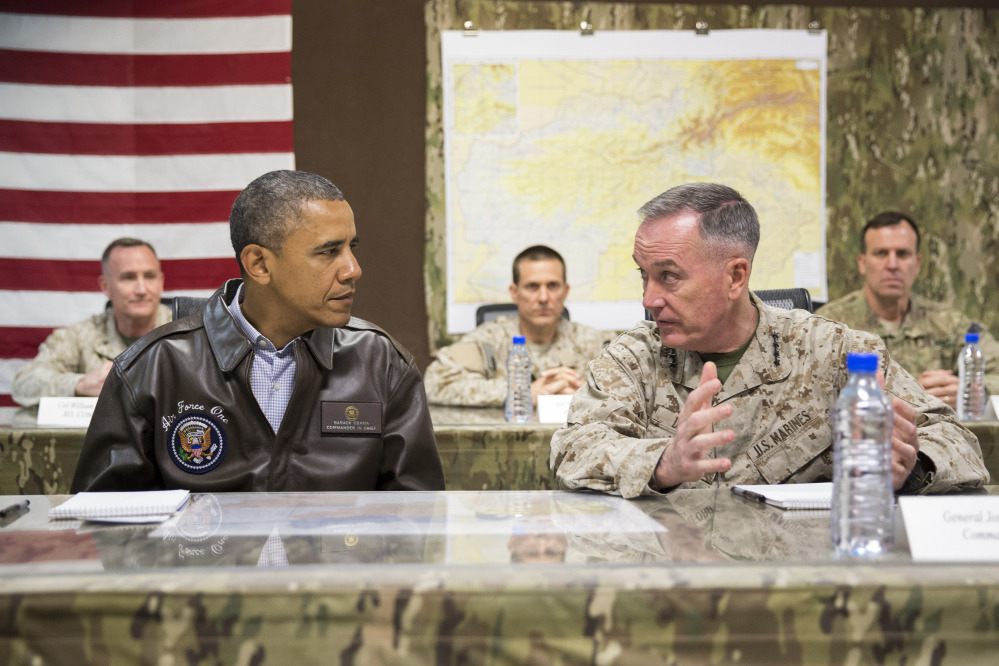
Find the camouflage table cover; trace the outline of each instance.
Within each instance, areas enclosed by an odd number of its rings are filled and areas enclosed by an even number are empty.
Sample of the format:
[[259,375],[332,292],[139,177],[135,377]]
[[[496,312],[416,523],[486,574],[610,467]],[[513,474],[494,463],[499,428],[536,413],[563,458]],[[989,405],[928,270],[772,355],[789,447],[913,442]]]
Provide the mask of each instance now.
[[561,424],[512,424],[505,421],[502,408],[487,408],[431,406],[431,415],[448,490],[547,490],[555,488],[554,478],[549,467],[550,440]]
[[[827,512],[784,512],[713,489],[678,492],[669,498],[630,500],[594,494],[551,491],[406,493],[196,494],[176,519],[157,526],[122,526],[47,520],[47,509],[67,497],[32,495],[30,510],[0,521],[0,664],[238,663],[451,664],[992,664],[999,648],[999,564],[928,565],[911,562],[900,522],[895,555],[885,561],[864,564],[830,560]],[[261,567],[265,552],[282,552],[284,565]]]
[[[549,466],[549,446],[552,435],[560,426],[553,424],[510,424],[504,421],[501,409],[489,408],[432,407],[431,414],[448,490],[544,490],[556,488]],[[51,494],[68,493],[85,434],[81,429],[40,429],[26,425],[0,426],[0,494]],[[999,479],[999,421],[964,423],[978,437],[986,466],[994,483]]]

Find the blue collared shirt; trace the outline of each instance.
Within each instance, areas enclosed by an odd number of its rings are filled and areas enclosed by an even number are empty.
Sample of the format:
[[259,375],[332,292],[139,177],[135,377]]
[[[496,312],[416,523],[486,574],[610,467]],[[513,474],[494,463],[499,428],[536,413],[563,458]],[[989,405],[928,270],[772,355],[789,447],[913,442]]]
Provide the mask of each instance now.
[[251,325],[242,313],[240,304],[243,294],[243,285],[241,284],[228,309],[248,339],[253,343],[255,352],[251,372],[251,390],[261,409],[271,426],[273,431],[277,433],[291,397],[295,381],[296,367],[294,348],[297,337],[279,350],[264,336]]

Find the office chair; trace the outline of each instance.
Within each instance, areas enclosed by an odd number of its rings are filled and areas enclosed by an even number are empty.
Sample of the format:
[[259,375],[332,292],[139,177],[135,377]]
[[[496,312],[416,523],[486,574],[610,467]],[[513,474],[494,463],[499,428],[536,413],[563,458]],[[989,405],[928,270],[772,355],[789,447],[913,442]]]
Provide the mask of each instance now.
[[810,313],[814,312],[814,309],[809,291],[804,288],[789,288],[785,289],[758,290],[753,292],[760,300],[768,305],[785,309],[803,309]]
[[[476,311],[476,327],[486,322],[492,321],[501,316],[514,315],[517,313],[517,306],[511,303],[509,304],[487,304],[478,307]],[[563,306],[562,317],[570,319],[569,310]]]
[[[814,310],[810,295],[807,289],[803,288],[791,288],[787,289],[758,290],[753,292],[760,300],[768,305],[785,309],[802,309],[812,313]],[[644,318],[648,321],[652,320],[651,314],[646,309]]]
[[[160,297],[160,304],[168,307],[175,313],[175,297]],[[111,300],[110,299],[105,302],[105,310],[111,310],[113,307]],[[173,316],[176,318],[176,315]]]
[[205,297],[175,296],[173,299],[172,305],[173,319],[176,320],[202,311],[209,299]]

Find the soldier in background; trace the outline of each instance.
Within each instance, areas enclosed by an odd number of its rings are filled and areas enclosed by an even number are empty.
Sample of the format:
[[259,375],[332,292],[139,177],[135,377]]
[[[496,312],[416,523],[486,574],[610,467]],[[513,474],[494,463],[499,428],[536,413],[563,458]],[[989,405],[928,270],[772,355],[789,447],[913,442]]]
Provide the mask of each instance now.
[[484,323],[466,335],[457,343],[441,349],[424,374],[429,402],[450,405],[475,406],[503,406],[507,389],[505,362],[515,335],[524,335],[532,364],[532,398],[536,406],[538,395],[572,394],[583,384],[581,374],[586,363],[597,356],[611,335],[571,321],[562,316],[565,301],[569,292],[564,261],[558,251],[543,245],[536,245],[519,252],[513,263],[513,282],[508,289],[518,312],[517,316],[500,317],[493,321]]
[[110,301],[104,312],[67,327],[57,329],[40,345],[37,357],[19,369],[13,378],[11,390],[13,399],[25,407],[36,406],[42,396],[98,396],[115,358],[133,342],[155,328],[172,320],[171,310],[159,302],[165,280],[155,251],[149,243],[135,238],[120,238],[111,242],[104,251],[101,260],[100,288]]
[[586,386],[573,397],[566,426],[553,435],[550,462],[559,488],[586,488],[630,497],[687,488],[741,484],[828,481],[832,478],[832,432],[828,411],[847,380],[846,355],[851,351],[877,352],[895,414],[891,456],[893,485],[896,491],[921,493],[984,485],[989,479],[976,438],[955,421],[953,411],[927,395],[920,385],[891,358],[880,338],[802,311],[773,308],[759,301],[748,289],[752,263],[759,241],[759,224],[754,208],[735,191],[722,185],[698,183],[670,189],[642,207],[643,220],[635,236],[634,255],[644,285],[643,305],[654,317],[621,335],[589,366]]
[[861,232],[860,243],[861,252],[857,258],[858,270],[865,280],[864,287],[822,307],[817,313],[855,329],[871,332],[881,337],[895,360],[916,378],[927,392],[955,408],[958,389],[957,361],[964,344],[964,335],[972,325],[980,332],[980,344],[987,360],[986,388],[991,394],[999,393],[999,341],[964,314],[941,303],[929,300],[912,293],[912,287],[921,267],[920,232],[911,216],[896,212],[883,212],[868,221]]

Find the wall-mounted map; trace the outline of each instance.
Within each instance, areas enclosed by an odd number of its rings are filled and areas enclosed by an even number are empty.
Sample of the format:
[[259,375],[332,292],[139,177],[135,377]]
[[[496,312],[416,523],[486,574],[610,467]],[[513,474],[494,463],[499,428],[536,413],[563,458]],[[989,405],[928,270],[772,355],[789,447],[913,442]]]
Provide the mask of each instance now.
[[671,186],[693,181],[716,181],[736,188],[756,207],[763,231],[750,282],[753,289],[807,287],[816,299],[826,299],[825,244],[825,102],[826,36],[824,32],[761,30],[712,31],[708,36],[676,31],[606,31],[586,36],[572,31],[483,31],[471,37],[455,30],[442,33],[447,238],[447,332],[458,333],[474,328],[474,310],[482,303],[507,302],[511,260],[522,249],[537,242],[551,245],[566,257],[571,292],[568,303],[574,320],[603,329],[624,329],[643,317],[640,280],[631,256],[638,207]]

